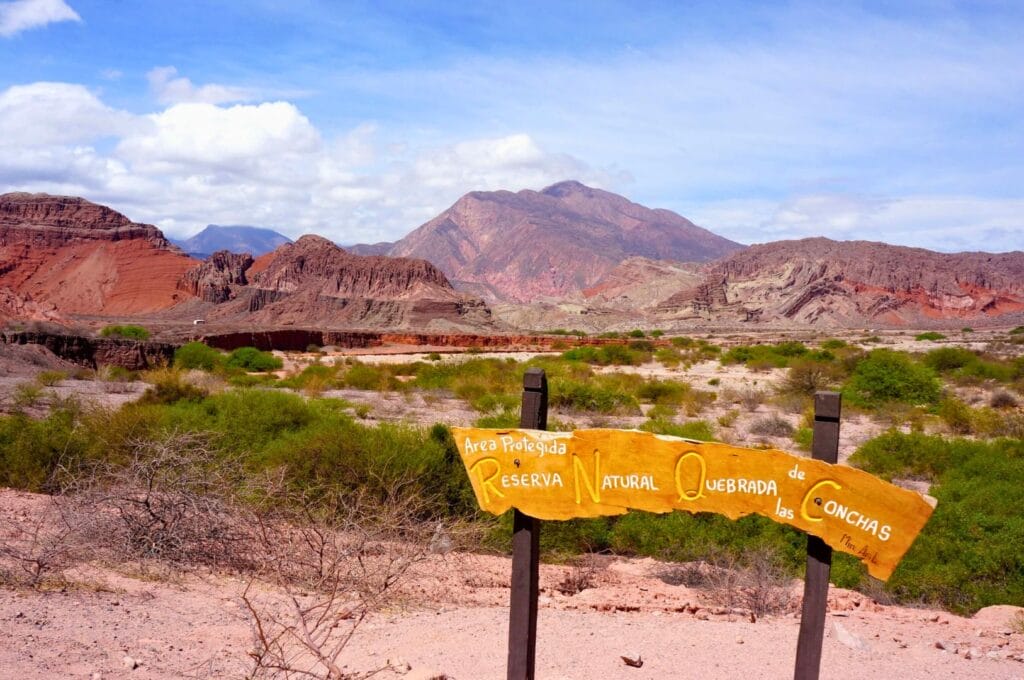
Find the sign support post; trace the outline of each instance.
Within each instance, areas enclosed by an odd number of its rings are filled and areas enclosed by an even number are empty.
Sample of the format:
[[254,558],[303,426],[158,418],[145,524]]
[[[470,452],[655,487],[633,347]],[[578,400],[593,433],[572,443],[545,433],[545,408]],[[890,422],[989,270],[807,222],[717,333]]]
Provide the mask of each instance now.
[[[539,587],[539,551],[540,521],[515,509],[513,521],[513,546],[507,675],[508,680],[534,680],[537,630],[537,618]],[[520,427],[528,429],[545,430],[547,426],[548,388],[545,372],[541,369],[532,368],[527,370],[524,376]]]
[[[794,675],[795,680],[819,680],[831,564],[832,560],[832,549],[819,537],[808,534],[806,570],[801,618]],[[814,400],[814,421],[811,458],[833,464],[837,463],[838,457],[839,427],[841,407],[841,395],[834,392],[816,392]]]

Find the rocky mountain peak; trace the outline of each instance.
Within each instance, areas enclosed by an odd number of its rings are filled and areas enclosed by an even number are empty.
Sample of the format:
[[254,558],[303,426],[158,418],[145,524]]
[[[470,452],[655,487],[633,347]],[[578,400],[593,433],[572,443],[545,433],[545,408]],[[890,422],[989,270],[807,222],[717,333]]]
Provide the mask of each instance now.
[[[569,297],[594,286],[624,260],[634,255],[657,260],[706,262],[743,248],[743,246],[718,236],[671,211],[646,208],[618,195],[571,180],[552,185],[541,191],[476,191],[464,196],[448,209],[387,249],[387,255],[424,258],[435,264],[460,288],[492,299],[524,302],[543,297]],[[365,248],[356,247],[357,252],[368,252]]]
[[558,198],[573,194],[593,195],[596,191],[600,191],[587,186],[576,180],[567,180],[548,186],[540,191],[541,194]]

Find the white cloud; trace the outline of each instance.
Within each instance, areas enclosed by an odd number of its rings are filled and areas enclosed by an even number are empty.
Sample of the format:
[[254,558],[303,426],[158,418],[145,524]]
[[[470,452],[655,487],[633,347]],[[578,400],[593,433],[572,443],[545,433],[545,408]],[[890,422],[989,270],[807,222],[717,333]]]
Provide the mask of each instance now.
[[[296,105],[283,101],[253,104],[178,103],[141,117],[108,106],[85,87],[64,83],[36,83],[0,90],[0,191],[37,190],[84,196],[123,211],[134,220],[157,224],[173,235],[191,234],[209,223],[245,223],[276,228],[293,237],[312,231],[344,243],[396,240],[446,208],[468,190],[535,189],[569,178],[622,192],[631,179],[625,172],[590,164],[573,155],[555,152],[536,135],[520,132],[498,136],[470,135],[450,139],[414,137],[379,124],[363,124],[326,138]],[[841,239],[864,238],[945,250],[1007,250],[1024,248],[1024,199],[985,198],[962,191],[954,195],[910,191],[869,196],[810,188],[794,190],[785,200],[687,200],[681,196],[676,203],[630,196],[655,207],[672,208],[715,232],[745,243],[819,235]]]
[[117,153],[142,169],[168,169],[172,166],[190,167],[194,170],[221,170],[248,173],[257,165],[268,164],[313,152],[320,148],[320,135],[308,119],[292,103],[274,102],[255,105],[238,105],[226,108],[208,104],[194,103],[174,105],[162,112],[147,116],[148,125],[123,139],[118,146]]
[[776,240],[824,236],[838,240],[869,240],[926,248],[943,252],[980,251],[998,252],[1024,249],[1024,199],[965,196],[918,195],[884,198],[837,194],[815,194],[794,197],[783,201],[725,201],[683,208],[692,220],[729,238],[745,243],[760,243]]
[[94,140],[98,138],[123,133],[129,129],[134,119],[130,114],[109,108],[84,86],[64,83],[38,82],[33,84],[12,86],[0,93],[0,147],[34,147]]
[[505,189],[512,187],[533,187],[568,178],[582,178],[590,173],[585,164],[569,156],[545,153],[531,136],[522,133],[501,137],[470,140],[431,150],[416,160],[414,167],[415,179],[425,186],[446,189],[470,186],[482,190]]
[[146,74],[151,89],[159,102],[163,104],[188,103],[196,103],[219,104],[254,100],[254,93],[244,88],[215,84],[196,86],[188,77],[176,77],[178,73],[174,66],[155,67]]
[[[0,90],[0,148],[17,144],[12,153],[0,153],[0,190],[38,190],[79,195],[114,206],[136,220],[154,223],[177,235],[194,232],[209,223],[247,223],[275,227],[293,236],[312,231],[345,243],[396,239],[443,210],[469,190],[538,188],[570,177],[606,186],[615,178],[568,155],[549,152],[527,134],[463,140],[447,144],[380,141],[381,130],[374,124],[363,124],[326,140],[296,105],[286,102],[222,106],[206,103],[178,103],[149,115],[137,116],[109,107],[82,86],[60,83],[37,83]],[[117,141],[112,145],[99,143],[107,137]]]
[[11,2],[0,3],[0,36],[9,37],[23,31],[57,22],[70,21],[81,22],[81,17],[63,0],[15,0]]

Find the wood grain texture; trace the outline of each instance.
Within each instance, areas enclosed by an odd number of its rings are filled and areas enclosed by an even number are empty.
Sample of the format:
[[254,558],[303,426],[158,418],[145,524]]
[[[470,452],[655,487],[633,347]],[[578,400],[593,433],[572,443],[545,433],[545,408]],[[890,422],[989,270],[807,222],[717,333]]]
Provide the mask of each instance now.
[[864,561],[871,575],[886,581],[932,513],[934,500],[888,483],[861,470],[800,457],[778,450],[758,450],[722,444],[698,442],[631,430],[596,429],[562,433],[517,429],[452,428],[478,501],[484,510],[498,515],[514,508],[539,519],[554,520],[622,514],[632,509],[661,513],[677,510],[718,513],[733,519],[757,513],[821,538],[834,549],[854,555]]

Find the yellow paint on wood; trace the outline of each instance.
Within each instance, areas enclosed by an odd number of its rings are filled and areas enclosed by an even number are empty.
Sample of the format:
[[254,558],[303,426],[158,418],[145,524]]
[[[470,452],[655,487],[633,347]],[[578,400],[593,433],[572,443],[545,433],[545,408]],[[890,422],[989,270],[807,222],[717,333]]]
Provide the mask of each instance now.
[[554,520],[622,514],[631,509],[660,513],[676,510],[719,513],[733,519],[755,513],[820,537],[833,548],[857,556],[866,564],[870,574],[886,581],[932,513],[935,500],[893,485],[860,470],[801,457],[777,450],[763,450],[700,442],[630,430],[593,429],[564,433],[514,429],[452,428],[480,507],[497,515],[514,508],[539,519]]

